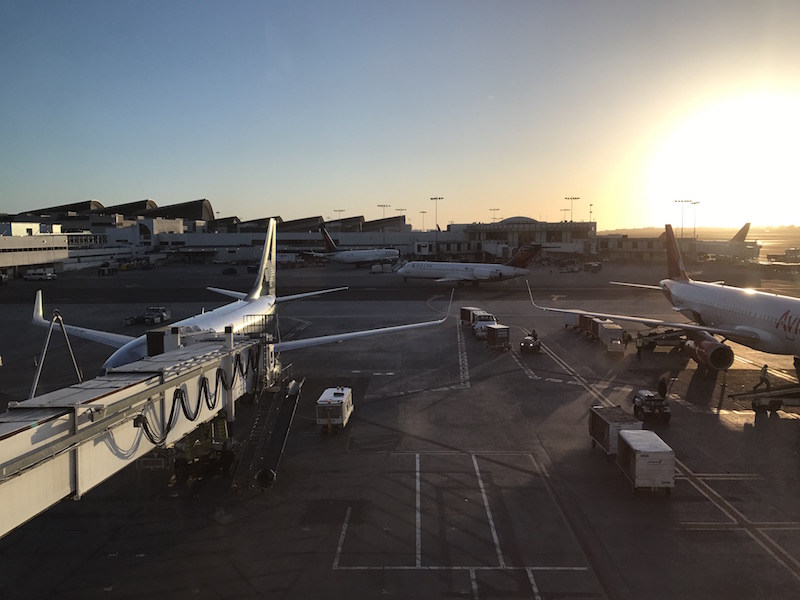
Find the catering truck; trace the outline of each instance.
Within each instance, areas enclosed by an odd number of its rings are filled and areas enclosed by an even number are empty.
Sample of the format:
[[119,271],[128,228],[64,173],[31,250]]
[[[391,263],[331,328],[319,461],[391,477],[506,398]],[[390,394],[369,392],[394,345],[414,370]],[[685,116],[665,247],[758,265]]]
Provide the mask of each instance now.
[[352,393],[352,388],[340,386],[333,388],[328,388],[323,391],[316,402],[316,424],[321,426],[322,430],[331,433],[335,431],[337,432],[346,426],[354,409]]
[[664,489],[667,496],[674,486],[675,464],[675,453],[653,430],[642,430],[623,430],[619,432],[619,436],[617,456],[617,464],[632,485],[634,494],[640,489]]
[[609,354],[620,355],[624,353],[623,334],[623,329],[619,324],[608,322],[601,322],[598,328],[598,338],[603,344],[605,349]]
[[597,405],[591,407],[589,415],[589,434],[591,438],[593,447],[598,444],[606,453],[610,461],[618,453],[618,433],[623,430],[642,430],[642,422],[618,406],[607,406]]

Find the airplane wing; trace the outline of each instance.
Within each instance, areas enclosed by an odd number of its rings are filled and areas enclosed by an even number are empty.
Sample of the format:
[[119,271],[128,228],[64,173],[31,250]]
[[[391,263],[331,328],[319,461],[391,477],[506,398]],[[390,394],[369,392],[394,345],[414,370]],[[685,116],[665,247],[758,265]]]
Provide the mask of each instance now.
[[632,287],[639,288],[656,290],[660,291],[663,289],[659,286],[655,285],[641,284],[622,282],[610,281],[609,284],[616,285],[626,287]]
[[247,293],[213,287],[207,287],[206,289],[215,293],[219,293],[219,294],[237,299],[242,300],[247,297]]
[[346,285],[343,287],[333,288],[322,290],[291,295],[279,297],[276,298],[276,303],[294,300],[333,292],[341,291],[349,289]]
[[[285,296],[276,298],[276,303],[287,301],[333,292],[347,290],[348,286],[328,289]],[[207,287],[206,289],[213,292],[237,299],[242,300],[246,298],[248,294],[241,292],[212,287]]]
[[657,319],[636,316],[587,311],[579,309],[563,309],[548,307],[543,307],[536,304],[531,293],[531,302],[535,308],[545,311],[581,315],[620,321],[633,322],[653,327],[664,326],[689,331],[695,331],[715,334],[734,339],[753,341],[759,340],[760,336],[754,331],[747,329],[712,327],[683,322],[673,322]]
[[[121,334],[89,329],[65,324],[64,327],[69,335],[104,344],[115,348],[119,348],[136,338]],[[43,318],[42,297],[41,290],[38,290],[36,295],[32,321],[34,325],[49,328],[51,322]]]
[[317,337],[276,343],[273,346],[275,351],[279,352],[316,346],[389,333],[410,330],[437,325],[444,323],[449,316],[452,303],[453,292],[451,292],[450,302],[447,312],[444,317],[438,320],[395,326],[386,327]]

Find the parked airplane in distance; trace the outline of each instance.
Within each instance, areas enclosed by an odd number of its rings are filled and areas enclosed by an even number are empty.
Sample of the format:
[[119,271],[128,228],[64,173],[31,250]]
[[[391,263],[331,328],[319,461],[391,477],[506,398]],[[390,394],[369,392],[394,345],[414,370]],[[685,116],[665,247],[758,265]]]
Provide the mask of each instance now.
[[696,240],[695,246],[697,254],[705,254],[717,257],[731,258],[745,260],[758,260],[761,247],[757,240],[748,242],[746,239],[751,225],[748,221],[730,240],[724,241],[712,241]]
[[[661,290],[676,311],[691,319],[694,323],[672,322],[636,316],[611,314],[573,309],[564,309],[537,306],[531,296],[531,303],[542,310],[591,316],[638,323],[650,326],[665,326],[683,330],[688,338],[681,350],[699,364],[715,370],[727,370],[735,360],[733,350],[723,342],[728,339],[757,350],[768,353],[794,356],[794,365],[800,377],[800,298],[786,296],[716,283],[693,281],[687,274],[672,227],[668,223],[665,227],[668,264],[668,278],[661,281],[659,286],[618,283],[617,284]],[[724,341],[719,341],[715,336],[721,336]]]
[[[270,219],[260,266],[253,288],[247,293],[210,287],[206,289],[237,299],[235,301],[210,311],[173,323],[174,327],[190,327],[196,331],[204,330],[222,333],[226,326],[232,325],[234,333],[241,332],[261,316],[274,315],[277,303],[348,289],[343,287],[310,292],[276,298],[276,220]],[[68,334],[108,345],[118,349],[104,362],[103,371],[139,360],[147,356],[147,336],[134,337],[75,326],[65,325]],[[274,343],[274,352],[296,349],[440,324],[446,320],[446,315],[442,319],[418,323],[394,326]],[[51,323],[43,318],[42,295],[39,289],[36,296],[33,314],[33,324],[49,328]]]
[[412,278],[434,279],[438,282],[473,282],[476,286],[479,282],[490,281],[496,281],[529,275],[527,267],[531,260],[541,249],[541,244],[524,244],[509,261],[503,264],[411,261],[402,266],[397,272],[406,280]]
[[327,252],[321,253],[311,251],[311,255],[317,257],[323,257],[335,262],[347,264],[352,264],[357,266],[367,264],[386,263],[390,263],[399,259],[399,251],[391,248],[363,249],[341,249],[335,244],[326,229],[323,227],[320,229]]

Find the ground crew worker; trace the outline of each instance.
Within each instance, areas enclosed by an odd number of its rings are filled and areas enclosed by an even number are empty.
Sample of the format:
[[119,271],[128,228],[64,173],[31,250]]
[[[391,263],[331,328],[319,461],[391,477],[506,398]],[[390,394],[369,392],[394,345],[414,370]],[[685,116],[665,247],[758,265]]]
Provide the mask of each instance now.
[[640,332],[637,336],[636,340],[637,356],[641,356],[642,344],[643,346],[643,341],[641,337],[641,336]]
[[753,387],[753,391],[757,390],[762,384],[766,384],[767,393],[771,388],[771,383],[769,378],[768,369],[768,365],[764,364],[760,372],[760,382]]
[[532,328],[531,331],[531,336],[534,340],[538,340],[538,335],[535,329]]

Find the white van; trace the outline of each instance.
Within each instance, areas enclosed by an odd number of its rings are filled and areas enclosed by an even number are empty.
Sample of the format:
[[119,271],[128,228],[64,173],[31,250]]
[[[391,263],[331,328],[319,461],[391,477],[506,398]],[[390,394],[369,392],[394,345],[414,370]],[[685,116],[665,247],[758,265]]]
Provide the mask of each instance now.
[[51,269],[38,268],[36,269],[29,269],[22,278],[30,281],[39,280],[53,280],[57,279],[56,273]]

